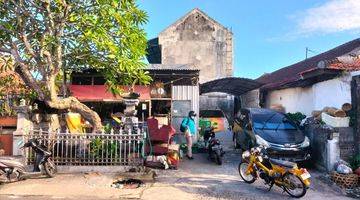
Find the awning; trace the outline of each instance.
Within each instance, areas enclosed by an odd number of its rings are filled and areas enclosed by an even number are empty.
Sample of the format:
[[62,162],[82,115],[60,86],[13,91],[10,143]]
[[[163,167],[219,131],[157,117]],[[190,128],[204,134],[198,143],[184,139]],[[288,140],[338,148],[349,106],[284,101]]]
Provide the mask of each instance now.
[[221,92],[231,94],[237,96],[239,96],[245,93],[258,88],[262,86],[262,84],[258,82],[251,79],[235,77],[229,77],[227,78],[218,79],[211,81],[207,82],[200,85],[200,94],[202,94],[212,92]]
[[[115,96],[110,92],[107,89],[105,85],[70,85],[69,89],[72,95],[82,102],[90,102],[109,101],[107,102],[121,101],[123,98],[119,96]],[[139,100],[143,101],[146,100],[150,100],[150,87],[146,86],[136,85],[134,88],[135,92],[140,94]],[[129,91],[129,86],[120,86],[122,87],[124,91]]]

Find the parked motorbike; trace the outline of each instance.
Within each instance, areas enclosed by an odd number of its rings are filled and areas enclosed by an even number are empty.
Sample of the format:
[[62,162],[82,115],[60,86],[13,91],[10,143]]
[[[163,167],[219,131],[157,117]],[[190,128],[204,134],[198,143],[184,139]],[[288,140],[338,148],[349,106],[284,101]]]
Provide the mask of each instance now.
[[292,197],[299,198],[305,195],[310,185],[310,174],[306,169],[302,168],[298,168],[297,164],[292,162],[268,158],[265,151],[264,147],[257,147],[252,149],[249,151],[245,151],[242,155],[242,160],[238,167],[239,173],[241,177],[245,182],[250,184],[254,182],[259,177],[265,181],[265,184],[270,186],[268,191],[270,191],[274,184],[275,185],[280,187]]
[[215,131],[214,133],[215,128],[213,127],[206,129],[204,133],[204,141],[206,141],[208,153],[209,153],[209,157],[210,159],[215,161],[218,165],[222,165],[222,157],[224,154],[223,148],[220,142],[215,136]]
[[42,175],[47,175],[47,177],[54,177],[57,171],[56,166],[52,160],[51,156],[52,154],[51,152],[47,151],[45,146],[40,144],[37,139],[31,139],[23,145],[20,149],[27,148],[32,148],[33,152],[35,152],[35,161],[34,165],[33,172],[27,172],[24,164],[14,158],[8,157],[0,157],[0,177],[5,180],[2,182],[12,182],[22,180],[33,177],[38,177]]

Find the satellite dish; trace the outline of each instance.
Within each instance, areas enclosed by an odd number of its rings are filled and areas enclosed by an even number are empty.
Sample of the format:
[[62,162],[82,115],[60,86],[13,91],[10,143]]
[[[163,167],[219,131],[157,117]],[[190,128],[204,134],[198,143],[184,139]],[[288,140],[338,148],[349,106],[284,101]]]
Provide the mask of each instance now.
[[319,61],[317,65],[317,68],[323,69],[326,68],[326,62],[322,60],[323,61]]

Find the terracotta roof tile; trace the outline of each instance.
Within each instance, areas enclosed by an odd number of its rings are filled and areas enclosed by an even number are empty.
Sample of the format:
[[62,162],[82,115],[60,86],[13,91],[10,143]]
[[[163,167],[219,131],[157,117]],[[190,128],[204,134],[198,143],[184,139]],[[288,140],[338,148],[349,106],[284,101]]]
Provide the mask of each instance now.
[[353,60],[355,61],[347,63],[346,63],[338,61],[338,62],[330,64],[327,68],[331,69],[344,70],[349,71],[353,71],[360,70],[360,57]]
[[[302,61],[286,67],[271,73],[263,75],[255,80],[259,82],[266,84],[262,88],[269,88],[270,85],[272,89],[284,84],[300,80],[301,78],[301,73],[311,71],[317,68],[320,61],[334,61],[339,57],[347,54],[351,52],[355,49],[360,48],[360,38],[351,41],[320,54]],[[349,69],[353,66],[347,66],[343,64],[339,65],[333,65],[327,66],[332,69],[347,68]],[[357,66],[356,64],[356,69],[358,69]]]

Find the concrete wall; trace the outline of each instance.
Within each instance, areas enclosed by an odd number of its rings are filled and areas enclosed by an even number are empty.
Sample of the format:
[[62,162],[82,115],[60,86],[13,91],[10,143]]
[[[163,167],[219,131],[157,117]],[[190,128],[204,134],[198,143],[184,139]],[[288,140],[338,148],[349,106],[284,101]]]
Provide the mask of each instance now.
[[265,100],[265,107],[269,108],[272,104],[280,104],[284,106],[287,112],[301,112],[307,115],[311,115],[312,110],[320,110],[327,106],[339,108],[345,103],[351,103],[351,83],[352,77],[360,72],[354,72],[345,74],[337,78],[317,83],[311,86],[303,88],[299,87],[271,91],[266,95]]
[[270,106],[276,104],[280,104],[285,107],[285,111],[288,112],[301,112],[309,116],[314,109],[313,106],[314,105],[313,100],[313,92],[312,87],[302,88],[296,87],[298,88],[290,88],[281,90],[277,90],[269,92],[266,96],[265,105],[266,109],[272,107]]
[[351,83],[352,77],[348,75],[318,83],[313,85],[314,107],[315,110],[320,110],[324,108],[325,106],[329,106],[339,108],[345,103],[351,103]]
[[232,76],[233,74],[233,48],[232,33],[221,25],[211,19],[205,14],[197,9],[193,9],[190,13],[162,32],[158,36],[162,54],[162,64],[193,64],[196,68],[200,69],[200,81],[201,83],[220,78]]
[[240,96],[241,100],[241,107],[244,108],[259,108],[260,106],[260,93],[259,89],[257,89],[248,92]]

